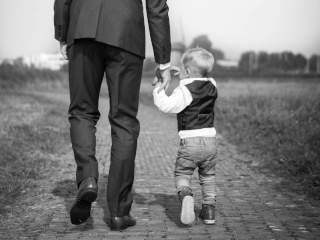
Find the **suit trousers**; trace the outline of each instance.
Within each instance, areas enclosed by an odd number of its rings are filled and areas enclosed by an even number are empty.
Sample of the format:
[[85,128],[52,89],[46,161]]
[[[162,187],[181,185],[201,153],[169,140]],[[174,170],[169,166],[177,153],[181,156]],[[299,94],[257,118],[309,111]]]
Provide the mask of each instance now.
[[98,163],[96,157],[96,124],[100,117],[100,113],[98,109],[99,95],[104,73],[106,76],[110,101],[110,109],[108,117],[111,127],[111,138],[112,140],[110,166],[107,188],[107,198],[109,210],[112,217],[120,217],[129,214],[133,200],[132,193],[132,187],[134,179],[134,172],[137,141],[140,129],[139,121],[136,117],[138,112],[139,94],[143,63],[143,58],[122,49],[113,46],[98,42],[93,39],[78,39],[68,48],[69,68],[70,104],[69,109],[70,134],[75,160],[77,165],[76,180],[78,185],[85,179],[89,177],[94,177],[98,180]]

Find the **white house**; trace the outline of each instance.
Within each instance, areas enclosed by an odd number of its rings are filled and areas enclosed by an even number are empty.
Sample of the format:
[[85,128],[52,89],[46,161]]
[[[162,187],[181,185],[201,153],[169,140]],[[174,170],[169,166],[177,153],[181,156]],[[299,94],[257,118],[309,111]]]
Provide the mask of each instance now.
[[68,61],[64,59],[61,53],[51,54],[41,53],[43,54],[27,56],[23,56],[22,59],[23,64],[24,64],[30,67],[31,66],[33,66],[37,68],[44,69],[44,68],[54,70],[60,70],[61,66],[67,63],[68,63]]
[[216,63],[218,65],[225,68],[238,68],[239,64],[239,61],[235,60],[217,60]]

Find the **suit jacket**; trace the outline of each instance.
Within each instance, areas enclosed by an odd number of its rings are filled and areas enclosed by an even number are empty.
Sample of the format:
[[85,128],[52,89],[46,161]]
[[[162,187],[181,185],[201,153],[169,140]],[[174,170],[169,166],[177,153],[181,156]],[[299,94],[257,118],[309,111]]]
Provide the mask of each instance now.
[[[93,38],[97,41],[118,47],[145,58],[145,32],[143,10],[142,0],[55,0],[54,7],[54,15],[55,37],[59,42],[67,42],[68,46],[72,45],[75,39],[86,38]],[[151,39],[154,51],[155,61],[160,64],[164,64],[170,61],[171,46],[170,35],[170,29],[168,13],[169,9],[165,0],[146,0],[146,7],[149,26]]]

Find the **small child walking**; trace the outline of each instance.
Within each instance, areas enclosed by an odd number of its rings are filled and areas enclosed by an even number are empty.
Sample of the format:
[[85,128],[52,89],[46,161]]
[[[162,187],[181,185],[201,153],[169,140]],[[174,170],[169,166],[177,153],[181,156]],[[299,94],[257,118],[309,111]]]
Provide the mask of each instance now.
[[171,96],[167,96],[164,90],[158,92],[161,82],[157,83],[153,91],[154,103],[163,113],[177,113],[178,129],[180,140],[180,145],[175,164],[174,178],[178,196],[182,204],[180,217],[183,224],[191,224],[195,219],[193,194],[191,187],[191,181],[194,170],[198,167],[199,178],[202,194],[202,209],[198,217],[206,224],[214,224],[215,220],[216,191],[215,180],[215,168],[217,160],[217,144],[216,131],[214,127],[214,105],[218,95],[215,81],[211,78],[206,77],[213,68],[214,60],[213,55],[209,52],[202,48],[198,47],[187,50],[183,55],[180,62],[180,71],[175,75],[179,74],[180,84],[173,92]]

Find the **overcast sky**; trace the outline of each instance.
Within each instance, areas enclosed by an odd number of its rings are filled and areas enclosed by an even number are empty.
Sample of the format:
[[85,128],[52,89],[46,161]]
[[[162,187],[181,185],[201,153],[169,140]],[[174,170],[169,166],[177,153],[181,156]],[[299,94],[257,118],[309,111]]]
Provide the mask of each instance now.
[[[206,34],[212,42],[214,47],[222,50],[228,59],[239,59],[241,53],[248,50],[273,52],[290,51],[294,53],[301,53],[308,57],[313,53],[320,54],[320,0],[167,0],[170,10],[171,36],[173,42],[184,40],[187,47],[197,35]],[[58,45],[53,36],[53,6],[54,0],[0,0],[0,58],[13,58],[23,55],[38,54],[42,52],[55,52],[59,50]],[[147,56],[152,56],[152,49],[149,36],[147,34]]]

